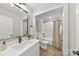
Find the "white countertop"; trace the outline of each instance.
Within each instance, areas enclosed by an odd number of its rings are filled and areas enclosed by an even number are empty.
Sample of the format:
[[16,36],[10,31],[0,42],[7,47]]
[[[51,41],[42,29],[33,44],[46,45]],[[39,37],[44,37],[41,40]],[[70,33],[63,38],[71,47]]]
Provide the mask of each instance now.
[[7,46],[7,49],[3,51],[0,52],[0,56],[18,56],[22,54],[22,53],[26,51],[34,45],[40,41],[35,39],[34,39],[30,39],[32,40],[28,40],[33,42],[29,44],[24,46],[24,47],[18,50],[17,50],[13,48],[12,47],[13,44],[9,46]]

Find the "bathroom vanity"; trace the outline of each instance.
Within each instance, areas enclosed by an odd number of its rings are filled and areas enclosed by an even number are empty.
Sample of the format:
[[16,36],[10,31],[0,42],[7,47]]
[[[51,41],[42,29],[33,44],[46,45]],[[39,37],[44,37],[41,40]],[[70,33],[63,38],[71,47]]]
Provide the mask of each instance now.
[[11,42],[7,44],[7,49],[5,49],[5,50],[0,52],[0,56],[39,56],[39,51],[40,53],[39,46],[39,40],[34,39],[28,40],[24,39],[23,42],[19,43],[16,41]]

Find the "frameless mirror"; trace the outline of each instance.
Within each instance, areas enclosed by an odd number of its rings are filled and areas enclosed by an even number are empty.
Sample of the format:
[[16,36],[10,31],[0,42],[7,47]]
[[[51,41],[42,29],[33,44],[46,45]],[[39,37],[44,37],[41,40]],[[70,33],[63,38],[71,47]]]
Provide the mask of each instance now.
[[[13,37],[17,36],[21,36],[22,34],[25,35],[23,34],[28,34],[28,18],[27,20],[28,17],[27,16],[28,12],[24,9],[20,7],[20,5],[13,4],[11,3],[12,4],[8,3],[0,3],[0,39],[4,39],[11,38],[13,35]],[[22,18],[27,17],[24,19]]]

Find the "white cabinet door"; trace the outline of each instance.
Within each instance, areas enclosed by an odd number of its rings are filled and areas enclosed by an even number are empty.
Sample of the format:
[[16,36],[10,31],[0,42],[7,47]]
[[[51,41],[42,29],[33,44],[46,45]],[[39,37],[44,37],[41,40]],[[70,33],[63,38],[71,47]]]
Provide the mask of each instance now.
[[36,44],[26,51],[19,56],[39,56],[40,55],[39,51],[40,53],[39,47],[39,43]]

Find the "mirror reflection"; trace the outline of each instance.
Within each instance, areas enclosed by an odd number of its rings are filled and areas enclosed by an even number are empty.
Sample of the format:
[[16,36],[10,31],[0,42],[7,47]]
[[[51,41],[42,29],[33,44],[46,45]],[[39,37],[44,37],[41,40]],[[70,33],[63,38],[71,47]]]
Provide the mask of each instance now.
[[[27,10],[25,10],[24,6],[25,8],[25,4],[23,3],[16,3],[18,4],[12,3],[0,3],[0,40],[6,39],[18,36],[21,36],[26,34],[27,36],[28,32],[28,21],[29,17],[28,16],[29,14]],[[22,8],[22,6],[23,6],[23,7]]]

